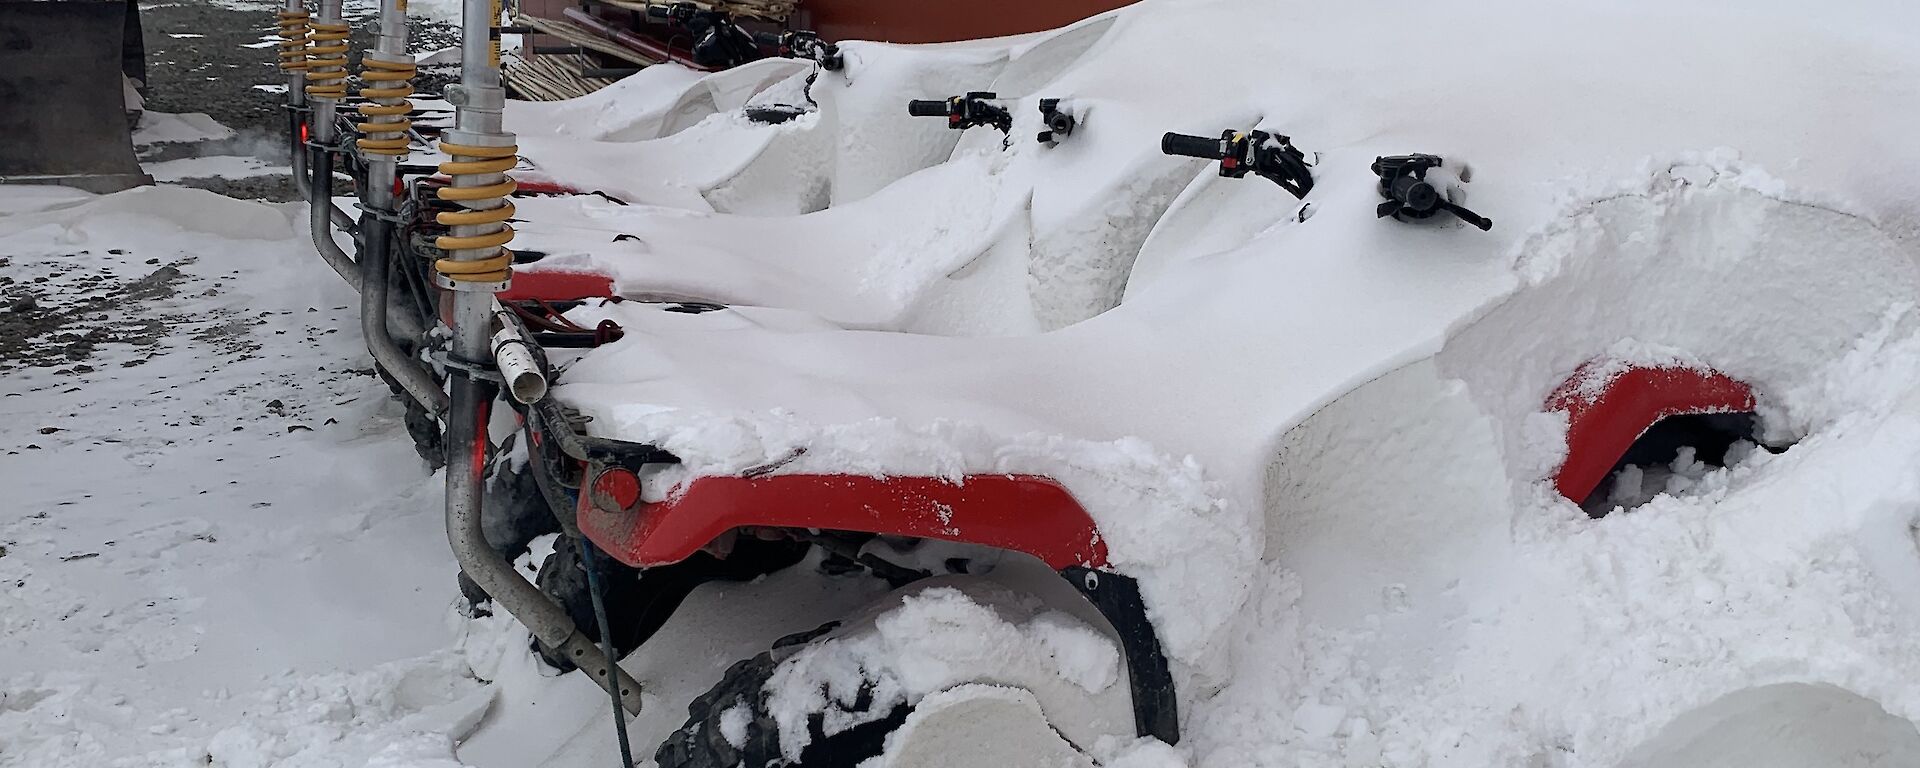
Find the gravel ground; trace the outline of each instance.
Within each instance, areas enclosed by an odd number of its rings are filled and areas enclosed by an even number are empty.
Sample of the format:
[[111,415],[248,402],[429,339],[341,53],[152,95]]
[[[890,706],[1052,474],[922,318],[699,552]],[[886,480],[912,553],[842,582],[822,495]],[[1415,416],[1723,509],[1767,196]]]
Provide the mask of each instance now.
[[[139,147],[139,159],[148,164],[187,158],[229,156],[256,157],[278,168],[290,163],[284,133],[284,78],[276,66],[274,36],[274,5],[253,0],[189,0],[141,5],[148,78],[145,107],[157,113],[205,113],[237,134],[217,141],[155,143]],[[26,368],[46,368],[64,376],[91,373],[95,348],[110,342],[151,348],[184,318],[167,315],[149,305],[172,296],[188,258],[166,263],[158,258],[144,260],[142,276],[115,276],[100,268],[56,267],[32,278],[15,276],[12,254],[0,258],[0,373]],[[286,201],[299,199],[290,174],[268,174],[235,178],[189,178],[177,182],[234,197]],[[456,27],[415,17],[411,26],[412,49],[435,50],[458,43]],[[350,58],[357,70],[358,54],[372,43],[369,7],[363,0],[352,0],[346,16],[356,23]],[[436,91],[450,78],[429,72],[418,81],[425,90]],[[76,263],[96,254],[81,249],[67,256]],[[67,296],[72,301],[46,301],[48,296]],[[131,258],[116,248],[106,256]],[[205,295],[213,295],[222,287],[216,283]]]
[[[189,144],[155,144],[142,148],[140,158],[148,162],[212,155],[254,156],[284,167],[289,161],[284,138],[284,77],[276,67],[274,13],[279,6],[257,0],[188,0],[140,5],[148,67],[147,108],[168,113],[202,112],[239,134],[230,140]],[[191,179],[181,182],[239,198],[260,198],[281,201],[298,199],[291,177],[282,173],[231,179]],[[454,26],[416,17],[410,23],[410,48],[428,52],[458,43],[458,30]],[[359,53],[372,44],[371,4],[365,0],[349,0],[345,15],[354,25],[349,68],[357,72]],[[429,74],[416,84],[425,91],[437,90],[439,86]]]

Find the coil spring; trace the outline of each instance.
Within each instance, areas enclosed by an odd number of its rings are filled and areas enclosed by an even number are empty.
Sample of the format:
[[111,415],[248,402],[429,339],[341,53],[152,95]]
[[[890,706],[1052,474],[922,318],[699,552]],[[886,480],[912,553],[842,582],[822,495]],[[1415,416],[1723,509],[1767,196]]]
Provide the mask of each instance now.
[[307,50],[309,57],[306,63],[309,84],[305,87],[307,94],[312,98],[340,99],[345,97],[346,91],[348,39],[350,35],[349,24],[309,21],[309,39],[312,44]]
[[370,101],[357,107],[358,113],[369,120],[356,125],[363,137],[357,141],[358,148],[365,154],[398,157],[407,155],[409,143],[407,132],[413,127],[408,116],[414,108],[407,97],[415,92],[410,80],[417,74],[414,62],[391,62],[365,57],[363,61],[361,96]]
[[[435,217],[438,223],[449,226],[481,226],[499,224],[498,230],[471,236],[442,235],[436,239],[436,247],[444,251],[499,248],[498,252],[487,258],[472,260],[439,259],[435,263],[435,270],[450,281],[462,283],[503,283],[510,279],[513,253],[502,247],[514,238],[515,232],[506,222],[515,214],[515,206],[505,198],[518,187],[513,179],[507,178],[499,183],[476,187],[441,187],[437,193],[438,199],[461,204],[466,210],[441,212]],[[439,165],[439,171],[452,178],[501,174],[513,168],[517,161],[517,146],[494,147],[456,144],[442,141],[439,148],[454,159]],[[483,207],[489,202],[498,202],[497,207]]]
[[296,11],[284,10],[277,13],[278,34],[281,39],[279,46],[279,68],[287,72],[307,68],[309,30],[309,14],[305,11]]

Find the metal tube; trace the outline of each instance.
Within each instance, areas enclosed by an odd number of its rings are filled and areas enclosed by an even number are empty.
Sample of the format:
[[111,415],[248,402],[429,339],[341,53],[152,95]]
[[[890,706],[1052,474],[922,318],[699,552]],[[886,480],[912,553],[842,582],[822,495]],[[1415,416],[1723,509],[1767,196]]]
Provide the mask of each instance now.
[[451,403],[440,384],[422,363],[410,357],[394,340],[388,327],[389,287],[392,223],[376,215],[369,215],[362,227],[366,235],[360,264],[362,281],[361,314],[362,332],[370,353],[376,361],[402,388],[409,396],[436,415],[444,414]]
[[[331,227],[336,210],[332,203],[333,159],[329,148],[335,139],[336,100],[329,98],[311,98],[310,137],[308,167],[310,174],[308,197],[310,212],[309,225],[314,245],[324,260],[357,291],[363,287],[360,272],[352,257],[345,253],[333,239]],[[342,0],[320,0],[317,20],[324,23],[340,23]]]
[[[315,98],[311,100],[313,111],[311,131],[313,140],[322,145],[330,144],[335,138],[336,128],[337,101],[332,98]],[[338,24],[342,22],[341,9],[343,0],[320,0],[317,20],[324,23]]]
[[545,397],[549,386],[546,377],[531,350],[531,344],[522,334],[507,312],[495,305],[495,329],[491,339],[492,353],[507,391],[518,403],[529,405],[536,403]]
[[[289,140],[292,150],[291,163],[296,188],[304,198],[308,192],[304,181],[307,172],[306,151],[300,133],[303,111],[307,103],[305,92],[306,79],[304,68],[288,69],[288,76],[286,105],[289,118]],[[284,9],[290,12],[305,12],[305,0],[285,0]]]
[[[307,197],[309,192],[307,183],[308,173],[308,151],[300,137],[303,121],[302,112],[290,105],[288,109],[288,125],[292,175],[295,181],[294,185],[303,200]],[[304,83],[304,75],[297,74],[292,76],[295,81]],[[303,84],[292,87],[304,88]]]
[[637,715],[641,712],[640,686],[622,669],[609,663],[563,608],[523,577],[485,540],[481,516],[481,490],[486,468],[486,438],[482,429],[489,419],[494,393],[492,384],[466,376],[455,376],[452,381],[453,410],[448,421],[448,449],[446,523],[450,545],[463,572],[501,607],[508,611],[548,648],[553,648],[606,690],[619,696],[627,712]]
[[[437,379],[420,361],[410,358],[394,339],[388,324],[395,189],[399,155],[366,154],[367,181],[361,192],[366,213],[361,220],[362,241],[360,266],[362,332],[371,355],[411,398],[436,415],[444,414],[451,404]],[[365,57],[408,62],[406,14],[400,0],[382,0],[375,46]]]
[[333,239],[329,212],[336,211],[331,201],[332,191],[333,159],[329,152],[317,150],[311,154],[308,198],[310,211],[309,223],[312,242],[322,257],[356,292],[362,289],[362,280],[358,265]]
[[[451,382],[451,409],[448,417],[446,523],[450,545],[464,573],[547,646],[557,650],[591,679],[619,698],[628,712],[640,713],[640,687],[622,668],[610,664],[561,607],[521,575],[487,543],[482,528],[482,496],[488,440],[486,430],[495,393],[493,385],[457,368]],[[501,12],[496,0],[463,0],[462,83],[446,95],[457,108],[455,129],[443,137],[445,141],[472,146],[503,147],[513,145],[513,137],[503,132],[501,115],[504,105],[494,28]],[[484,365],[491,360],[490,342],[494,284],[445,281],[453,296],[453,356],[466,365]],[[457,189],[503,183],[503,174],[456,174],[451,184]],[[498,248],[448,251],[448,258],[458,261],[484,260],[496,256]],[[499,224],[452,226],[452,236],[472,236],[498,230]],[[498,208],[503,199],[467,206],[478,211]]]

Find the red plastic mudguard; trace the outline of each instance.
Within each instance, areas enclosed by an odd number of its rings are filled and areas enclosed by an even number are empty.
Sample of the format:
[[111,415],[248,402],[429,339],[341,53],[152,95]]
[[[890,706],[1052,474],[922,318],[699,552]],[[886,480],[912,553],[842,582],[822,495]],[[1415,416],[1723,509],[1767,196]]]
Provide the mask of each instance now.
[[1556,487],[1565,497],[1579,504],[1603,482],[1613,467],[1639,437],[1662,419],[1681,415],[1752,412],[1756,400],[1749,386],[1716,371],[1679,367],[1632,367],[1596,387],[1590,380],[1591,364],[1582,367],[1548,399],[1547,410],[1568,413],[1567,455],[1555,478]]
[[577,516],[582,533],[598,547],[627,566],[650,567],[683,561],[729,530],[746,527],[841,530],[962,542],[1032,554],[1056,570],[1077,566],[1096,569],[1107,566],[1107,551],[1091,518],[1067,490],[1050,478],[1022,475],[969,475],[958,483],[935,477],[876,477],[849,475],[785,475],[758,478],[708,477],[693,480],[679,494],[663,502],[640,504],[636,510],[614,514],[598,510],[583,493]]

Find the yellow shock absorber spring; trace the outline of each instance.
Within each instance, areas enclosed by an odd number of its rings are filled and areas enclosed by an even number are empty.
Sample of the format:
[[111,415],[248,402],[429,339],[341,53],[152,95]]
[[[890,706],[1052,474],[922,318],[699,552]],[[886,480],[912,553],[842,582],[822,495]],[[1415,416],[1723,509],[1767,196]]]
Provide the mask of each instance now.
[[368,120],[356,125],[363,137],[356,142],[363,154],[397,157],[407,155],[409,143],[408,132],[413,125],[406,116],[412,112],[412,104],[406,98],[415,92],[410,80],[417,74],[414,62],[389,62],[368,56],[363,58],[361,95],[370,101],[357,107],[358,113]]
[[346,91],[348,39],[350,35],[350,26],[345,23],[330,23],[319,21],[309,21],[309,39],[312,44],[308,49],[306,93],[312,98],[340,99],[345,97]]
[[282,10],[277,13],[278,34],[281,39],[279,46],[279,67],[284,71],[303,69],[307,66],[309,30],[309,14],[305,11],[296,11]]
[[[512,252],[502,247],[513,239],[515,232],[507,222],[515,213],[514,205],[504,198],[518,187],[510,177],[499,183],[474,187],[441,187],[436,194],[441,200],[460,203],[467,210],[440,212],[435,221],[448,226],[499,227],[476,235],[458,236],[448,235],[437,238],[435,246],[445,251],[499,248],[491,257],[474,260],[439,259],[434,268],[449,281],[473,283],[505,283],[511,276]],[[517,146],[494,147],[457,144],[442,141],[439,148],[454,159],[440,164],[439,170],[453,178],[502,174],[517,164]]]

